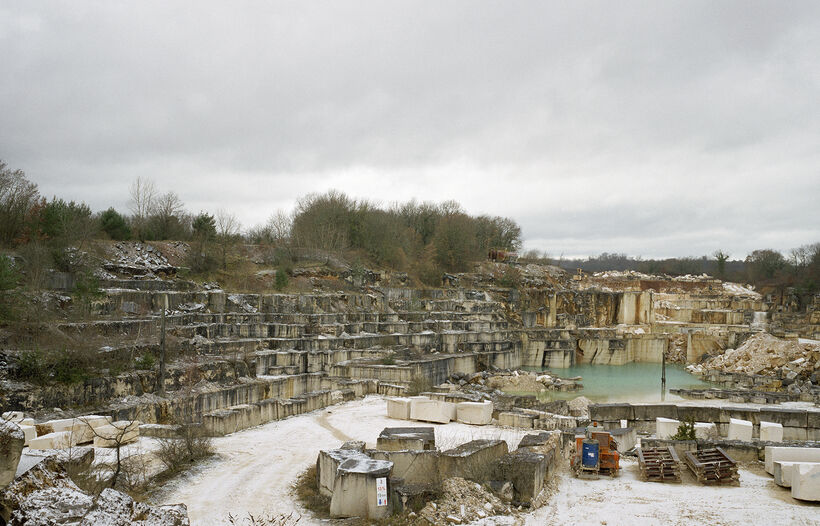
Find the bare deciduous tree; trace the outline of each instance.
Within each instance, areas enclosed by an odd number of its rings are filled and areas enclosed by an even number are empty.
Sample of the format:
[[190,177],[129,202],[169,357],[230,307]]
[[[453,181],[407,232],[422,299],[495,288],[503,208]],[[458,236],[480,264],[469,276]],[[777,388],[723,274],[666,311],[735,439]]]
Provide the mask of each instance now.
[[133,224],[136,237],[142,241],[145,241],[145,233],[147,220],[153,209],[154,203],[157,197],[157,192],[153,181],[142,177],[137,177],[131,185],[130,190],[130,200],[129,207],[132,213]]
[[223,270],[227,270],[227,254],[228,248],[236,242],[240,231],[241,225],[235,215],[221,209],[217,211],[216,220],[217,239],[221,248],[222,264]]

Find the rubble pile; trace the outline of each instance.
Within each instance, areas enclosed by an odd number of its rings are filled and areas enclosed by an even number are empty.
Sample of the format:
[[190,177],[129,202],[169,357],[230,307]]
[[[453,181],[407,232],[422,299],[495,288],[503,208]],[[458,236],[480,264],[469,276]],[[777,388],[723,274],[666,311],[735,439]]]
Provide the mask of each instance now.
[[790,380],[801,378],[817,377],[817,373],[820,369],[820,342],[804,342],[779,339],[767,333],[758,333],[751,337],[741,346],[736,349],[728,349],[723,354],[710,359],[700,364],[687,366],[688,371],[701,375],[708,370],[775,376]]
[[447,383],[441,385],[440,388],[447,388],[451,391],[458,391],[470,395],[475,395],[475,398],[495,401],[498,395],[502,395],[506,392],[513,393],[538,393],[549,390],[568,391],[580,388],[580,384],[574,379],[566,379],[544,373],[538,373],[516,370],[495,370],[493,371],[485,371],[469,374],[456,372],[451,375]]
[[10,511],[9,525],[48,525],[52,524],[101,526],[130,524],[144,526],[189,526],[187,509],[184,505],[152,506],[136,502],[126,494],[107,488],[97,497],[83,491],[70,479],[62,465],[53,457],[49,457],[15,479],[0,495],[0,508]]
[[[153,246],[138,242],[118,242],[111,247],[111,252],[108,260],[103,263],[105,270],[116,273],[144,279],[153,279],[175,275],[177,268],[171,264],[165,255]],[[188,249],[187,243],[176,242],[173,247],[182,252]]]
[[687,334],[675,334],[670,337],[667,351],[666,352],[666,358],[669,363],[679,363],[683,364],[686,363],[687,351]]
[[496,515],[507,515],[511,513],[511,508],[481,485],[461,478],[456,477],[445,480],[442,484],[440,497],[434,502],[430,502],[419,511],[419,515],[431,524],[439,525],[444,524],[464,524]]

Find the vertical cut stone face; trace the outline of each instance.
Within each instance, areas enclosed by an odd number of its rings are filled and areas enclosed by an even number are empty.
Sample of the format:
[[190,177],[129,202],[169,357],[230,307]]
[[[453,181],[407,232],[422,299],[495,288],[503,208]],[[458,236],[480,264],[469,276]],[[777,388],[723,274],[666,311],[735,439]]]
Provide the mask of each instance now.
[[0,489],[4,488],[14,479],[25,441],[25,436],[23,432],[17,424],[4,420],[0,420]]

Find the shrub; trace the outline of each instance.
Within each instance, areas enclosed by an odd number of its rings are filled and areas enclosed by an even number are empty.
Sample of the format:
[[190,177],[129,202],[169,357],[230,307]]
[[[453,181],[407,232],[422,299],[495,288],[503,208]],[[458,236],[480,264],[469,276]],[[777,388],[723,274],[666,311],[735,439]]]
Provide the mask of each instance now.
[[694,419],[690,417],[689,419],[682,421],[678,428],[677,433],[670,438],[673,440],[695,440],[696,438],[694,426]]
[[146,354],[141,357],[135,360],[135,368],[143,370],[149,370],[153,369],[155,363],[155,359],[153,355],[149,354]]
[[414,375],[411,379],[405,392],[405,395],[410,396],[415,396],[421,393],[430,391],[432,388],[432,383],[429,378],[419,375]]
[[124,216],[119,213],[113,207],[101,213],[99,219],[100,227],[111,239],[118,240],[126,240],[131,238],[131,230]]
[[274,286],[275,286],[276,290],[282,290],[287,286],[289,281],[288,276],[287,270],[283,265],[276,270]]

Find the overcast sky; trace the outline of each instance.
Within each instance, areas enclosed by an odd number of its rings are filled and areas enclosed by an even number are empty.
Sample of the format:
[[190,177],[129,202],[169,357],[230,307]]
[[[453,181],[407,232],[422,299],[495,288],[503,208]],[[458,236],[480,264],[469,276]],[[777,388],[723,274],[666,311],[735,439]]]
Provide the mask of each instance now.
[[647,1],[643,2],[389,2],[235,2],[120,2],[70,2],[5,1],[0,9],[0,159],[25,171],[45,195],[85,201],[97,211],[112,206],[127,212],[129,184],[138,176],[153,178],[161,191],[175,190],[191,211],[229,209],[248,227],[262,222],[277,208],[291,209],[297,197],[333,188],[378,202],[457,199],[470,213],[511,216],[522,226],[526,247],[566,256],[619,252],[646,257],[704,255],[721,248],[739,259],[755,248],[787,249],[820,240],[820,2]]

